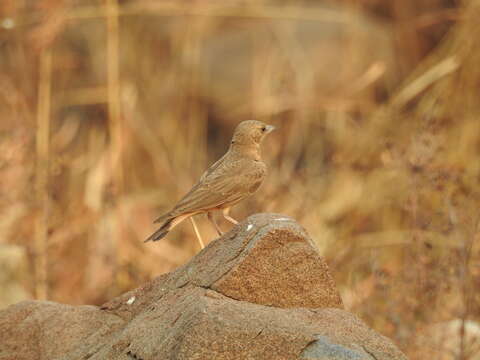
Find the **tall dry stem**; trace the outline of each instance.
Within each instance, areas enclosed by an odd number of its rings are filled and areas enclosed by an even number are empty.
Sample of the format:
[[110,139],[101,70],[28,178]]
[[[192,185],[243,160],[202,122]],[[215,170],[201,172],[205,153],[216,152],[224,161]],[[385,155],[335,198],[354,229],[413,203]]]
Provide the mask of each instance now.
[[[107,0],[107,70],[108,82],[107,86],[108,92],[108,103],[110,147],[110,163],[113,185],[118,198],[123,193],[124,177],[121,155],[122,149],[122,127],[120,109],[119,50],[119,10],[117,0]],[[114,206],[115,216],[113,216],[114,226],[115,231],[118,231],[119,217],[120,215],[118,207]],[[116,253],[115,260],[115,272],[118,272],[118,244],[113,243],[114,248],[112,252]],[[113,233],[114,240],[119,238]]]
[[36,297],[39,299],[47,299],[48,295],[48,233],[49,191],[48,187],[49,183],[49,165],[50,161],[49,146],[50,121],[51,113],[52,62],[52,52],[51,48],[46,48],[41,51],[40,60],[39,75],[37,113],[36,150],[36,172],[35,183],[36,203],[38,211],[36,218],[35,229],[35,273],[36,277],[35,286]]

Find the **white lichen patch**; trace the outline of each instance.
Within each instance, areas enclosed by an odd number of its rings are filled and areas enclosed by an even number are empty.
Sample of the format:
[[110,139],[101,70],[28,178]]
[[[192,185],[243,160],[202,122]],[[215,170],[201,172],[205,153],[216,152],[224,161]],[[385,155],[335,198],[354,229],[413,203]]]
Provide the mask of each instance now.
[[131,305],[135,302],[136,298],[137,297],[133,296],[132,297],[128,299],[126,303],[129,305]]
[[290,218],[286,218],[282,217],[283,218],[276,218],[275,221],[291,221],[291,219]]

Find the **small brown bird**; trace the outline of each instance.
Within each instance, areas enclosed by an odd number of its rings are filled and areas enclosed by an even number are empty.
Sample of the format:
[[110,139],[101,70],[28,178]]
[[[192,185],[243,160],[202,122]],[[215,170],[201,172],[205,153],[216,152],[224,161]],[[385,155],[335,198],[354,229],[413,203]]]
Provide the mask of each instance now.
[[161,239],[178,224],[189,217],[202,213],[206,213],[219,235],[223,234],[213,217],[212,210],[223,210],[223,217],[234,224],[239,223],[228,215],[231,207],[256,192],[266,175],[266,165],[261,161],[260,145],[265,136],[276,128],[271,125],[267,125],[260,121],[248,120],[240,123],[236,128],[229,148],[225,155],[216,162],[203,174],[198,182],[193,187],[175,206],[171,211],[155,220],[155,223],[160,223],[160,228],[145,241],[156,241]]

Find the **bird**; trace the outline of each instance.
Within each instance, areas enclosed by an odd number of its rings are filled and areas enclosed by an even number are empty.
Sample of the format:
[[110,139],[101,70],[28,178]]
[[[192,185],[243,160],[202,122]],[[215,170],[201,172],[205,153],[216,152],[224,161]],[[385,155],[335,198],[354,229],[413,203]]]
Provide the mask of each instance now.
[[221,210],[225,219],[233,224],[239,223],[229,215],[230,208],[256,192],[262,183],[267,173],[267,168],[261,157],[260,145],[267,134],[273,131],[275,127],[256,120],[246,120],[237,125],[227,152],[206,170],[195,185],[191,189],[170,211],[153,221],[159,224],[159,228],[144,241],[157,241],[163,238],[176,226],[186,219],[205,212],[220,237],[223,233],[213,217],[213,211]]

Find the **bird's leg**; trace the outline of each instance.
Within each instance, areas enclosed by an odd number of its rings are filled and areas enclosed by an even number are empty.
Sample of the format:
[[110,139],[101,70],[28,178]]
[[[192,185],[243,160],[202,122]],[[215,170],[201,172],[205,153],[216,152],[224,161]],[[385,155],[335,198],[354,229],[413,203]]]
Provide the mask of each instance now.
[[235,225],[239,224],[238,223],[238,221],[237,221],[228,215],[230,210],[230,208],[227,208],[223,209],[223,214],[224,218]]
[[193,218],[193,216],[191,216],[190,219],[196,235],[202,250],[204,248],[204,244],[201,236],[199,231]]
[[222,236],[223,234],[223,233],[220,228],[216,222],[212,212],[208,211],[210,212],[207,212],[207,216],[208,218],[214,226],[219,236]]

